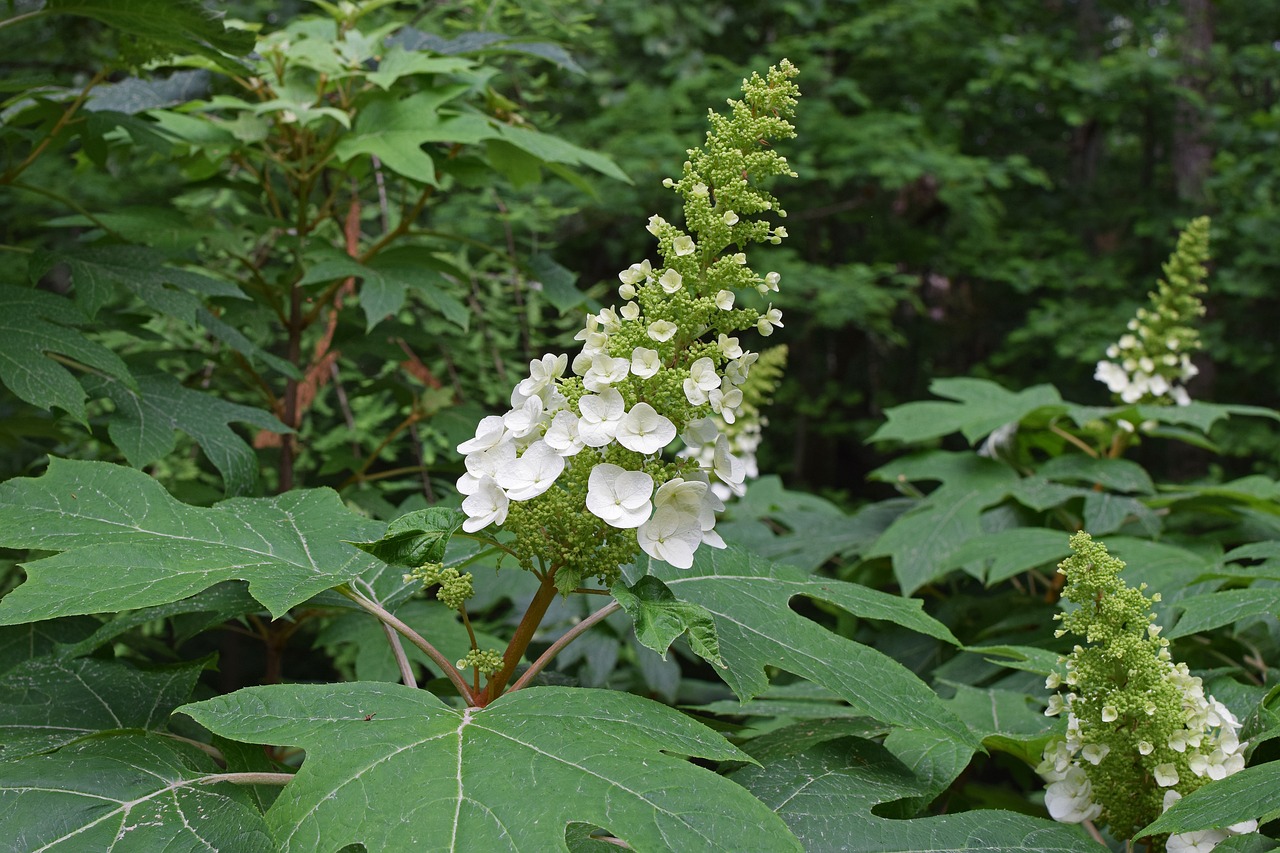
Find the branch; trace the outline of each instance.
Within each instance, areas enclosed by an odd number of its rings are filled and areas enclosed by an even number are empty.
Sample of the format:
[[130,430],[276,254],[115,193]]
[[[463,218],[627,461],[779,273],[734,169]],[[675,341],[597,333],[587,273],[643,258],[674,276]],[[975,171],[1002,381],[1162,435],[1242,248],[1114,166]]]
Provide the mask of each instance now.
[[246,785],[286,785],[294,778],[294,774],[288,773],[256,772],[230,773],[212,774],[192,780],[192,784],[214,784],[224,782]]
[[512,686],[509,693],[526,687],[539,672],[546,667],[555,656],[572,641],[598,623],[620,609],[620,604],[615,600],[610,602],[570,628],[543,653],[521,676]]
[[[56,136],[65,128],[87,99],[90,91],[105,79],[109,73],[105,68],[96,73],[50,130],[22,162],[0,176],[0,184],[10,184],[37,159],[48,147]],[[27,16],[18,16],[18,18],[9,19],[9,23]]]
[[413,670],[407,657],[400,639],[392,627],[383,621],[381,626],[387,638],[401,675],[402,682],[408,687],[417,689],[417,685]]
[[440,652],[412,628],[389,612],[379,604],[354,591],[346,583],[335,588],[336,592],[348,598],[387,625],[393,628],[425,653],[444,673],[469,705],[474,705],[475,694],[454,665]]

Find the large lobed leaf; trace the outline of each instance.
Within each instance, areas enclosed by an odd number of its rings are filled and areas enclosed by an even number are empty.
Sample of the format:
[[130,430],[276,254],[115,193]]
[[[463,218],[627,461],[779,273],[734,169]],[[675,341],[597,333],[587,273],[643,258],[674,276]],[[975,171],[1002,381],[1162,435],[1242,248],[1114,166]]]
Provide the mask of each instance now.
[[186,598],[225,580],[247,580],[250,593],[276,617],[319,592],[349,581],[378,562],[339,540],[371,540],[381,533],[382,525],[359,517],[345,508],[336,494],[326,489],[292,492],[270,499],[234,498],[206,508],[183,505],[143,472],[105,463],[53,459],[45,476],[11,480],[0,485],[0,546],[61,551],[58,555],[26,563],[27,581],[0,600],[0,624],[12,624],[69,615],[124,610],[166,603]]
[[193,53],[208,57],[234,73],[243,72],[243,66],[229,59],[227,55],[241,56],[253,49],[254,36],[246,31],[226,29],[217,15],[211,13],[197,0],[48,0],[45,11],[93,18],[113,28],[141,38],[151,48],[154,56],[161,57],[168,53]]
[[810,851],[875,851],[879,853],[937,853],[972,850],[987,853],[1083,853],[1100,849],[1077,827],[1070,827],[1025,815],[992,809],[906,820],[886,819],[871,813],[874,806],[916,796],[928,787],[882,745],[852,737],[807,746],[800,752],[762,767],[747,767],[731,776],[773,807]]
[[0,838],[9,850],[72,853],[87,851],[165,851],[169,853],[271,853],[275,850],[250,790],[229,783],[207,784],[201,781],[219,772],[212,759],[191,745],[154,735],[124,734],[85,741],[56,752],[0,765]]
[[484,709],[454,710],[427,692],[390,684],[355,683],[334,685],[278,685],[250,688],[185,707],[182,711],[219,735],[256,743],[300,745],[308,755],[300,771],[268,811],[267,821],[281,850],[325,853],[359,842],[369,850],[565,851],[566,826],[575,821],[602,827],[638,851],[801,849],[779,819],[738,785],[667,753],[717,760],[745,760],[746,756],[712,731],[665,706],[625,693],[577,688],[531,688],[502,697]]
[[905,599],[854,584],[810,575],[792,567],[776,565],[732,547],[722,553],[701,548],[690,570],[679,570],[655,561],[647,570],[665,583],[678,599],[699,605],[712,615],[725,669],[718,671],[741,700],[748,700],[768,688],[767,667],[777,666],[835,692],[860,713],[877,720],[912,729],[928,731],[973,749],[979,741],[945,706],[937,695],[904,666],[878,651],[838,635],[793,611],[788,604],[795,597],[806,597],[832,604],[860,617],[888,621],[953,644],[957,642],[945,626],[925,614],[918,600]]
[[1040,385],[1018,392],[1011,392],[988,380],[962,377],[935,379],[930,386],[930,392],[957,402],[929,401],[911,402],[886,411],[887,421],[869,438],[871,442],[893,440],[912,443],[940,437],[959,431],[973,444],[1003,425],[1018,422],[1034,411],[1047,407],[1065,412],[1067,408],[1055,388],[1049,385]]
[[1261,825],[1280,816],[1280,761],[1273,761],[1245,769],[1223,779],[1211,782],[1182,798],[1138,834],[1137,838],[1165,833],[1181,833],[1224,827],[1256,818]]

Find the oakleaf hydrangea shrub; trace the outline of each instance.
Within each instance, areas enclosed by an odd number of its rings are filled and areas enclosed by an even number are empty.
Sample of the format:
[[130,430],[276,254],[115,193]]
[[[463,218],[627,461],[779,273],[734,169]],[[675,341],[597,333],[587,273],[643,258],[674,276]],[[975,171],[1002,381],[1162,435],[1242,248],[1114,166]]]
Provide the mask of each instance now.
[[[1054,820],[1071,823],[1090,821],[1107,826],[1117,838],[1130,838],[1186,793],[1244,769],[1244,744],[1238,738],[1240,723],[1223,704],[1205,693],[1200,678],[1191,675],[1185,663],[1175,663],[1150,606],[1159,596],[1144,596],[1145,585],[1130,587],[1118,576],[1125,563],[1109,555],[1105,545],[1081,531],[1070,538],[1073,554],[1058,566],[1067,579],[1062,596],[1076,608],[1056,616],[1063,624],[1056,635],[1072,634],[1085,640],[1063,659],[1065,675],[1051,674],[1046,683],[1049,689],[1068,688],[1051,696],[1046,715],[1067,714],[1066,737],[1049,742],[1037,771],[1048,783],[1045,803]],[[1257,825],[1252,821],[1222,830],[1192,832],[1167,838],[1167,851],[1206,851],[1229,835],[1252,832]]]
[[1164,278],[1157,282],[1157,289],[1149,295],[1150,306],[1140,309],[1128,323],[1126,333],[1106,350],[1107,359],[1098,362],[1095,376],[1126,404],[1153,403],[1186,405],[1191,401],[1184,384],[1200,372],[1190,359],[1201,346],[1195,323],[1206,311],[1198,295],[1205,291],[1206,262],[1209,256],[1209,218],[1201,217],[1192,221],[1181,234],[1174,252],[1163,266]]
[[[744,80],[742,100],[730,100],[728,116],[711,112],[704,146],[689,151],[680,179],[663,181],[683,199],[685,229],[654,215],[646,228],[657,241],[658,259],[642,259],[619,273],[621,303],[589,315],[578,337],[583,347],[571,360],[566,354],[549,354],[531,362],[529,375],[514,387],[509,412],[482,419],[473,438],[458,447],[465,456],[466,472],[459,480],[468,533],[495,526],[514,536],[509,549],[527,570],[555,571],[556,586],[565,593],[593,575],[608,586],[639,552],[687,569],[700,546],[724,547],[713,527],[723,504],[711,487],[712,479],[730,486],[741,485],[748,471],[719,424],[733,424],[745,401],[742,388],[759,356],[745,347],[747,330],[767,336],[783,324],[781,312],[770,305],[763,311],[739,305],[738,293],[752,288],[765,296],[778,290],[779,274],[753,270],[742,247],[761,242],[780,243],[787,230],[763,218],[786,216],[776,198],[757,184],[765,178],[795,175],[771,142],[794,137],[795,67],[785,59],[764,76]],[[678,439],[694,453],[680,458],[668,454]]]

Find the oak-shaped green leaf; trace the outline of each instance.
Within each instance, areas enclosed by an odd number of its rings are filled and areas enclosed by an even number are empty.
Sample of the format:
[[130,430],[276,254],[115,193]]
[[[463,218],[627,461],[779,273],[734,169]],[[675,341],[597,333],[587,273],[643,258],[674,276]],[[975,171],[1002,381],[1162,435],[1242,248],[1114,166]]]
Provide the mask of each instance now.
[[950,643],[957,642],[945,626],[925,614],[920,601],[898,597],[855,584],[813,576],[792,567],[776,565],[732,547],[724,552],[700,549],[690,570],[680,570],[659,562],[648,563],[648,572],[662,580],[678,599],[700,605],[713,615],[721,656],[728,668],[716,670],[742,701],[760,694],[769,686],[765,667],[775,666],[808,679],[839,695],[857,712],[874,719],[909,728],[937,732],[960,743],[976,747],[977,741],[965,725],[946,708],[938,696],[903,665],[878,651],[838,635],[793,611],[788,605],[793,597],[807,597],[833,605],[860,617],[888,621]]
[[1255,819],[1261,824],[1280,817],[1280,761],[1274,761],[1247,768],[1220,780],[1212,781],[1180,799],[1152,823],[1140,831],[1134,838],[1166,833],[1180,833],[1224,827]]
[[108,434],[132,466],[141,468],[171,453],[176,443],[175,431],[182,431],[194,439],[222,476],[227,494],[236,495],[251,491],[258,477],[258,458],[252,447],[229,426],[230,422],[248,423],[263,430],[278,433],[291,432],[288,427],[267,411],[230,402],[213,395],[188,388],[166,373],[135,371],[136,389],[110,379],[85,380],[86,388],[109,396],[116,408],[108,420]]
[[917,506],[896,519],[866,552],[866,556],[892,556],[894,573],[905,595],[944,575],[956,563],[952,554],[970,539],[983,534],[982,511],[1008,497],[1019,482],[1017,474],[1004,464],[972,454],[935,451],[897,460],[872,472],[871,478],[891,482],[940,480],[943,484],[919,501]]
[[312,596],[349,580],[375,565],[377,561],[339,540],[373,539],[383,526],[351,513],[332,490],[293,491],[270,499],[233,498],[207,508],[186,506],[168,494],[156,481],[135,469],[104,463],[53,459],[45,476],[10,480],[0,485],[0,542],[4,547],[55,550],[63,553],[24,564],[28,580],[0,600],[0,624],[13,624],[61,616],[133,609],[181,600],[224,580],[247,580],[250,593],[276,617]]
[[220,772],[213,759],[191,745],[156,735],[123,734],[84,741],[48,755],[0,764],[0,837],[10,850],[74,853],[115,850],[162,851],[170,853],[272,853],[275,849],[250,791],[234,784],[201,782]]
[[625,612],[633,618],[637,638],[645,646],[658,652],[664,659],[672,642],[683,634],[688,633],[690,646],[700,657],[720,667],[725,666],[720,657],[714,622],[709,612],[699,605],[677,599],[667,586],[654,576],[646,575],[629,587],[620,581],[610,590]]
[[462,513],[446,507],[433,507],[405,514],[389,523],[383,536],[379,540],[368,542],[350,542],[354,546],[390,565],[416,568],[428,563],[440,563],[444,560],[446,547],[452,534],[459,529],[465,518]]
[[99,620],[86,616],[78,616],[19,625],[0,626],[0,675],[30,659],[46,656],[62,645],[76,644],[93,635],[102,624]]
[[143,672],[123,663],[86,658],[70,659],[51,656],[34,658],[9,670],[0,679],[0,763],[52,750],[97,732],[122,729],[163,729],[173,709],[187,701],[204,664],[196,663]]
[[579,688],[530,688],[502,697],[484,709],[451,709],[430,693],[392,684],[350,683],[334,685],[278,685],[256,687],[186,706],[181,711],[220,735],[250,742],[297,745],[306,750],[307,760],[267,813],[268,824],[281,850],[327,853],[358,842],[370,850],[564,851],[566,826],[577,821],[604,828],[639,851],[728,849],[786,851],[800,848],[776,816],[736,784],[674,756],[684,755],[713,760],[747,760],[745,755],[709,729],[658,703],[620,692]]
[[1100,485],[1113,491],[1152,494],[1155,488],[1149,474],[1137,463],[1123,459],[1097,458],[1075,453],[1068,453],[1049,460],[1036,471],[1039,475],[1053,481],[1079,483],[1087,486]]
[[747,767],[730,775],[777,812],[809,850],[920,853],[975,850],[985,853],[1089,853],[1099,848],[1081,829],[1007,811],[983,810],[905,820],[886,819],[872,813],[873,806],[919,796],[928,787],[883,746],[860,738],[844,738],[813,745],[803,751],[761,767]]
[[1003,425],[1017,422],[1038,409],[1049,407],[1065,411],[1066,407],[1056,389],[1049,385],[1040,385],[1018,392],[1011,392],[988,380],[960,377],[937,379],[930,384],[930,391],[934,394],[957,402],[928,401],[912,402],[889,409],[886,413],[887,421],[869,438],[871,442],[891,440],[913,443],[944,436],[959,430],[972,445]]
[[366,265],[350,257],[335,255],[327,257],[310,267],[300,283],[304,285],[350,277],[361,278],[360,301],[366,317],[366,329],[371,329],[379,322],[399,310],[410,292],[416,293],[427,305],[440,313],[444,318],[465,330],[469,326],[470,313],[463,303],[449,291],[449,283],[441,274],[453,268],[424,247],[402,247],[384,252]]
[[85,391],[67,368],[50,358],[49,354],[62,355],[124,381],[132,381],[125,363],[112,352],[69,326],[88,322],[88,317],[70,300],[42,291],[0,285],[0,380],[20,399],[43,409],[59,407],[80,422],[85,423]]
[[434,87],[400,100],[388,97],[373,99],[358,113],[353,133],[344,136],[335,147],[335,154],[344,162],[362,154],[375,156],[391,171],[427,185],[438,185],[434,162],[422,146],[430,142],[473,143],[498,135],[487,122],[478,117],[441,115],[439,111],[442,105],[465,94],[471,88],[466,83]]

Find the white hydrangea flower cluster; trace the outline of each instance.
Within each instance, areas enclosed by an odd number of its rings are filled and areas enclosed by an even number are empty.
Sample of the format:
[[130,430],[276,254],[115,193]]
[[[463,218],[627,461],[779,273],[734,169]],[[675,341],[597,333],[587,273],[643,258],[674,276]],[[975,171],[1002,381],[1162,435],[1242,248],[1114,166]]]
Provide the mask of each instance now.
[[[1061,822],[1097,821],[1110,826],[1116,837],[1126,838],[1153,820],[1177,798],[1213,780],[1218,780],[1244,769],[1244,744],[1239,739],[1240,723],[1224,704],[1205,693],[1201,679],[1192,675],[1185,663],[1173,663],[1168,644],[1149,609],[1152,599],[1118,579],[1124,563],[1110,556],[1102,543],[1093,541],[1086,532],[1071,538],[1072,555],[1058,567],[1068,578],[1062,597],[1080,606],[1059,618],[1065,625],[1056,634],[1072,633],[1088,638],[1089,647],[1077,645],[1065,659],[1065,675],[1051,673],[1045,684],[1052,691],[1066,685],[1067,692],[1051,694],[1045,715],[1067,714],[1066,736],[1048,742],[1036,770],[1048,783],[1044,800],[1051,816]],[[1257,823],[1247,822],[1227,829],[1171,837],[1168,850],[1206,850],[1226,836],[1254,831]]]
[[1190,359],[1201,343],[1193,324],[1205,311],[1198,295],[1206,289],[1203,283],[1207,270],[1204,264],[1208,257],[1209,219],[1202,217],[1192,221],[1180,236],[1175,251],[1163,268],[1165,278],[1158,282],[1156,291],[1150,294],[1150,308],[1140,308],[1127,325],[1127,332],[1106,350],[1107,359],[1097,362],[1095,376],[1126,404],[1161,403],[1190,404],[1185,384],[1200,372]]
[[[657,215],[650,219],[647,230],[658,240],[660,266],[646,259],[619,272],[621,304],[589,315],[581,332],[582,350],[572,358],[550,354],[531,362],[529,375],[514,388],[508,413],[483,418],[473,438],[457,447],[465,455],[466,473],[457,481],[469,533],[497,524],[515,535],[514,551],[526,567],[552,569],[562,590],[593,574],[609,583],[637,551],[686,569],[700,546],[725,547],[715,528],[715,514],[725,507],[710,484],[742,485],[748,469],[716,422],[734,423],[743,403],[742,389],[759,354],[745,350],[735,333],[754,328],[765,336],[783,325],[780,310],[738,307],[737,292],[752,287],[764,296],[778,290],[778,274],[756,275],[738,247],[754,242],[781,242],[786,230],[751,217],[766,212],[786,216],[769,193],[752,186],[749,180],[794,173],[766,141],[795,135],[788,120],[795,105],[794,66],[784,60],[763,79],[756,75],[744,82],[745,101],[730,101],[731,117],[712,115],[705,148],[692,150],[681,180],[664,182],[684,197],[689,234]],[[698,458],[667,460],[664,455],[678,435]]]

